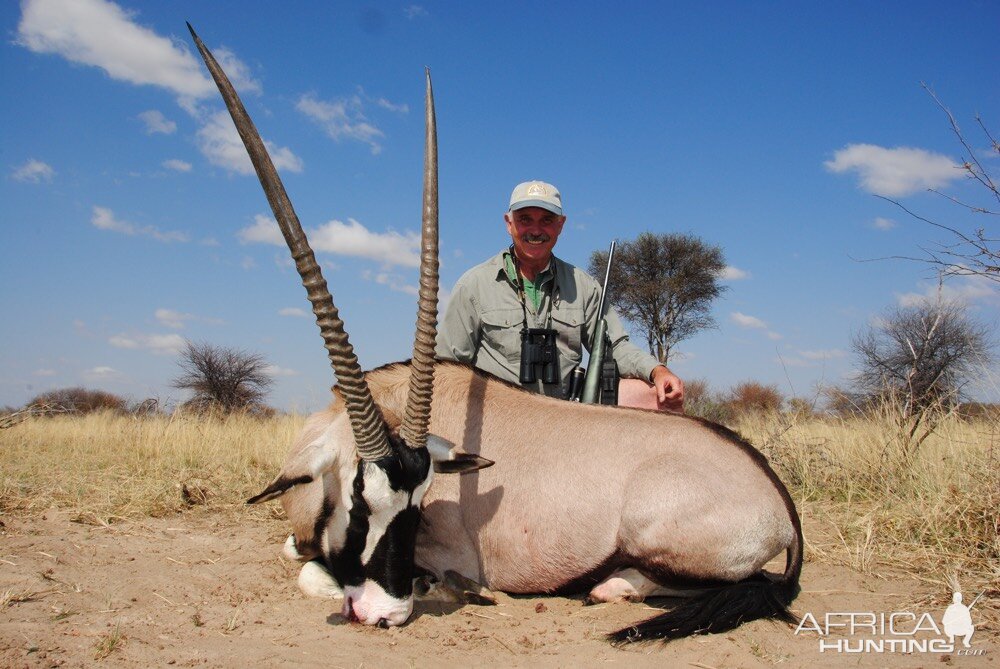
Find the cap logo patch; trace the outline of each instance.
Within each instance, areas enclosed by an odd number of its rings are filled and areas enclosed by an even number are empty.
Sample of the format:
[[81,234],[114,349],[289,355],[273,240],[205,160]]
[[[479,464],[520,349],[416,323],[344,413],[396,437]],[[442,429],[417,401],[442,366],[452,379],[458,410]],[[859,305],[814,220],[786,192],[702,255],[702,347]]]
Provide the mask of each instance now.
[[527,190],[527,195],[547,195],[546,190],[543,185],[537,184],[532,184]]

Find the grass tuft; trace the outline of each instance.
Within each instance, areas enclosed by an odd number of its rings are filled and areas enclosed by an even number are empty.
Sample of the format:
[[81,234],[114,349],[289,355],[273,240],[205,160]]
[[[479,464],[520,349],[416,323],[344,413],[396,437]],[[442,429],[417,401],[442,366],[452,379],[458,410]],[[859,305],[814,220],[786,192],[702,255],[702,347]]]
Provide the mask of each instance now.
[[94,660],[101,660],[106,658],[111,655],[114,651],[124,646],[126,638],[121,629],[120,620],[115,622],[113,628],[106,633],[100,636],[94,646]]

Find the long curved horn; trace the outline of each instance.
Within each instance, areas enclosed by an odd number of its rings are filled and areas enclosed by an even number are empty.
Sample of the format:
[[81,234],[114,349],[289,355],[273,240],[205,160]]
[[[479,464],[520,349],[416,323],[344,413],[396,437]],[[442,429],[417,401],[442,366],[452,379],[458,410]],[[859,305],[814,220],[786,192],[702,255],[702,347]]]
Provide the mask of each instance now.
[[432,395],[437,314],[438,272],[438,180],[436,122],[430,71],[427,67],[426,74],[425,118],[425,148],[421,250],[418,311],[408,395],[404,419],[399,434],[410,447],[426,447]]
[[248,152],[270,205],[292,255],[311,304],[332,366],[342,390],[359,454],[364,460],[376,460],[391,454],[385,424],[375,405],[370,391],[324,279],[319,266],[281,181],[261,138],[227,76],[188,22],[188,27],[196,45],[217,85]]

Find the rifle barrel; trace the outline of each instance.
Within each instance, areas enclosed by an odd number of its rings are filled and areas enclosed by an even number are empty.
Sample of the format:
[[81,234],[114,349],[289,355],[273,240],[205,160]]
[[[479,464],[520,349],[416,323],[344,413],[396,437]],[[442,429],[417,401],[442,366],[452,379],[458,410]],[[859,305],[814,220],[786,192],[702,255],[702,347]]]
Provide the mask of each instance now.
[[603,318],[605,314],[606,302],[608,290],[608,286],[610,278],[610,274],[617,241],[613,240],[610,245],[607,266],[599,305],[598,316]]

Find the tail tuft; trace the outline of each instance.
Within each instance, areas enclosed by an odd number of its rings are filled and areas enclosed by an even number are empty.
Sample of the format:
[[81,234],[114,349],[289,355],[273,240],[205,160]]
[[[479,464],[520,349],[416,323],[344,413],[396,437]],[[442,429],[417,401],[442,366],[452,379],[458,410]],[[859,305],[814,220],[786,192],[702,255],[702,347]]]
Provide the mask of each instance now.
[[761,618],[771,618],[794,624],[798,621],[787,608],[799,591],[797,582],[770,582],[760,579],[750,579],[710,591],[683,602],[669,611],[634,625],[609,634],[606,639],[617,645],[628,643],[657,640],[667,641],[697,634],[711,634],[729,631],[746,622]]

